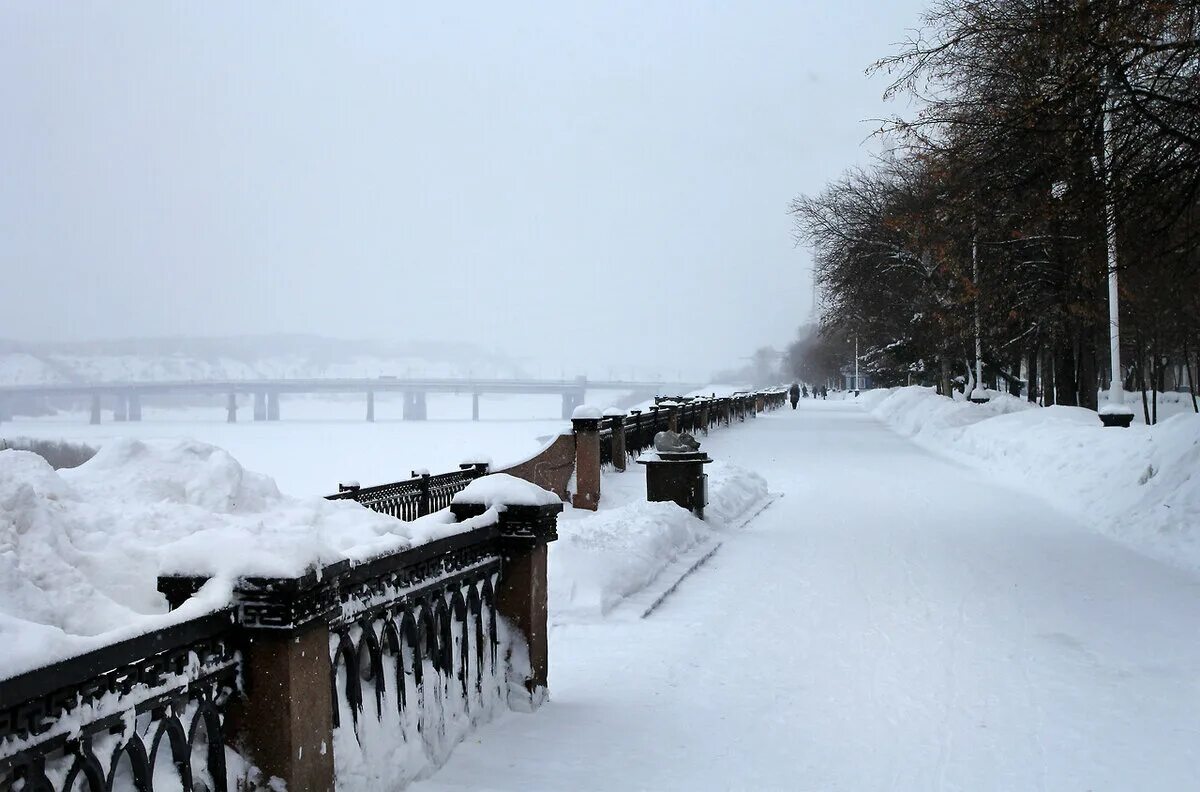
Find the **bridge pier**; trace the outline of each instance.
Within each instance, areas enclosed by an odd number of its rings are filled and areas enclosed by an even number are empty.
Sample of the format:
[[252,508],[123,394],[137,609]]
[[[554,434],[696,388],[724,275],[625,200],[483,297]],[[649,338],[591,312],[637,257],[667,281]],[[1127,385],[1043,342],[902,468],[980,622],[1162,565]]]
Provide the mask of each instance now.
[[570,420],[576,407],[585,403],[586,391],[580,390],[572,390],[570,391],[564,391],[562,395],[562,406],[561,417],[565,420]]
[[227,412],[227,423],[237,423],[237,394],[234,392],[230,392],[227,396],[226,410]]
[[139,393],[135,391],[128,394],[128,420],[139,422],[142,420],[142,407]]
[[267,393],[267,421],[276,421],[280,420],[280,393],[272,391]]
[[114,396],[113,417],[114,422],[124,422],[128,420],[128,398],[126,394],[122,393],[118,393]]
[[366,422],[375,422],[375,392],[369,389],[366,394],[367,398],[366,411]]
[[423,391],[411,391],[405,393],[405,398],[403,410],[403,420],[427,420],[427,412],[426,393]]
[[266,396],[265,392],[254,392],[254,402],[253,421],[265,421],[267,416],[266,403]]
[[480,421],[480,394],[476,392],[472,394],[472,421]]
[[90,416],[90,424],[97,425],[101,423],[101,399],[99,394],[94,393],[91,395]]

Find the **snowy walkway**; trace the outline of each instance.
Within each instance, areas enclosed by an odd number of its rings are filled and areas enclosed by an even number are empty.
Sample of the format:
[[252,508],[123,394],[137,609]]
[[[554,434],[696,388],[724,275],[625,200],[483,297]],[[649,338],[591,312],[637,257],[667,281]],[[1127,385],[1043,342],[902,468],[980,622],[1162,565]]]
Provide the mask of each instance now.
[[779,499],[644,622],[558,627],[551,635],[551,702],[534,716],[510,714],[459,747],[446,767],[419,790],[764,789],[813,790],[1183,790],[1200,788],[1200,582],[1091,533],[1037,501],[997,487],[979,472],[962,470],[896,436],[851,404],[801,402],[801,410],[773,413],[737,430],[714,433],[705,448],[765,475]]

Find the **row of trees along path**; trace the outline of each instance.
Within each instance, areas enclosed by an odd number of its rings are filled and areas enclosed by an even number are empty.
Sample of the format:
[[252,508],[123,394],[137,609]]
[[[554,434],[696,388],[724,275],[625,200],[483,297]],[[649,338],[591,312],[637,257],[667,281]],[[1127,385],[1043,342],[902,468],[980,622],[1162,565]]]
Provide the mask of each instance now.
[[1149,3],[1135,0],[942,0],[933,4],[907,43],[874,65],[892,80],[889,92],[919,111],[883,123],[886,153],[873,167],[848,172],[817,195],[801,196],[792,207],[799,242],[813,246],[825,336],[793,347],[793,372],[811,381],[823,381],[831,364],[843,365],[857,336],[866,366],[882,385],[919,381],[949,391],[952,377],[963,375],[969,392],[974,384],[977,334],[985,376],[1045,402],[1097,408],[1099,391],[1109,380],[1109,241],[1120,284],[1122,381],[1126,388],[1150,391],[1143,403],[1147,424],[1156,421],[1156,392],[1190,387],[1194,409],[1197,354],[1200,341],[1200,0]]

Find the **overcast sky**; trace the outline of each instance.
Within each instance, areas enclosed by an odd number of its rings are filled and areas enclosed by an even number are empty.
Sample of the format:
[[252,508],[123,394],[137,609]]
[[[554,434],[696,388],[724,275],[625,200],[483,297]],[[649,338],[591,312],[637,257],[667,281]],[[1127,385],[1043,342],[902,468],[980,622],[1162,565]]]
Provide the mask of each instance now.
[[917,23],[921,0],[755,3],[644,2],[423,4],[389,3],[52,3],[0,0],[0,270],[5,296],[0,337],[39,341],[135,336],[308,332],[350,338],[475,340],[509,354],[579,371],[641,366],[699,373],[734,363],[760,345],[784,345],[810,309],[809,256],[792,245],[787,203],[871,155],[870,120],[893,110],[880,101],[884,81],[862,72]]

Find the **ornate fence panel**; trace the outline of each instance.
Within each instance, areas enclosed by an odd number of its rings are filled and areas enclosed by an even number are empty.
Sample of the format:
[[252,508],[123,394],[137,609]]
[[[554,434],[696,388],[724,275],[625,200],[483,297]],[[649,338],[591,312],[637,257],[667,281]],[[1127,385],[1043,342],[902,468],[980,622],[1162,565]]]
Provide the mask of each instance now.
[[355,768],[369,780],[393,772],[392,783],[410,780],[404,774],[439,765],[473,725],[503,707],[505,679],[498,653],[499,635],[495,593],[502,565],[499,528],[493,525],[355,567],[329,580],[340,603],[329,623],[334,685],[334,757],[340,773]]
[[464,489],[471,481],[487,474],[487,464],[463,464],[460,470],[432,476],[426,473],[418,474],[407,480],[363,488],[356,485],[343,486],[340,492],[326,497],[330,500],[352,500],[372,510],[406,520],[412,520],[449,507],[452,497]]
[[242,772],[242,767],[227,767],[225,717],[227,703],[238,687],[241,657],[236,645],[230,611],[223,611],[124,641],[0,682],[0,790],[20,789],[24,792],[46,792],[50,790],[148,790],[186,789],[220,792],[231,788],[231,775]]
[[611,429],[603,429],[599,432],[600,454],[600,461],[602,466],[609,466],[613,464],[613,434]]

